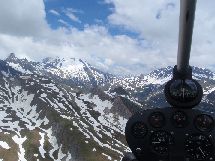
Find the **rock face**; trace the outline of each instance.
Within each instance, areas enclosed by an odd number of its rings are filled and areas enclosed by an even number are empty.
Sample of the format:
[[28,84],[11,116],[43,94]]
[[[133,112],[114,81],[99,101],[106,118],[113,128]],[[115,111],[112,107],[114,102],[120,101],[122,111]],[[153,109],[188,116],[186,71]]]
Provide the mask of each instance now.
[[[0,61],[0,147],[0,160],[9,161],[35,161],[39,160],[44,161],[97,161],[120,160],[124,152],[129,151],[124,136],[124,131],[127,120],[134,113],[141,109],[168,106],[164,98],[163,93],[164,83],[171,78],[172,67],[157,70],[145,76],[125,77],[118,77],[98,70],[82,60],[72,59],[67,60],[58,58],[47,58],[40,62],[33,62],[26,59],[19,59],[12,53],[7,59]],[[215,81],[213,73],[206,69],[194,68],[194,77],[199,80],[204,88],[204,97],[200,107],[213,112],[214,110]]]

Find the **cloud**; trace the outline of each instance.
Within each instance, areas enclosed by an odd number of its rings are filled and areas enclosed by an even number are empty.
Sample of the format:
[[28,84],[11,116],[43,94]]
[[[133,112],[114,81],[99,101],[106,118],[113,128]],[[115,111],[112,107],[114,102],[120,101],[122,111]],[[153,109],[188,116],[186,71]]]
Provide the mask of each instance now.
[[69,23],[61,19],[59,19],[58,22],[59,22],[67,27],[71,26],[70,25]]
[[[152,4],[150,0],[134,0],[131,2],[128,0],[108,0],[108,3],[114,3],[113,13],[108,17],[110,24],[116,27],[138,32],[140,37],[130,37],[126,35],[111,35],[107,28],[101,24],[99,25],[85,25],[84,29],[80,30],[69,25],[64,20],[60,19],[58,21],[66,26],[54,30],[50,28],[47,23],[44,2],[41,0],[24,0],[21,6],[19,0],[0,1],[1,16],[0,14],[0,58],[4,59],[9,53],[14,52],[19,57],[26,57],[32,60],[40,61],[43,58],[49,56],[53,57],[58,56],[67,58],[72,57],[84,59],[94,66],[108,72],[118,74],[134,74],[147,73],[154,69],[161,67],[165,67],[169,65],[175,65],[176,61],[178,30],[179,5],[178,1],[168,0],[157,1]],[[198,65],[204,67],[209,67],[214,68],[215,60],[213,54],[215,47],[213,33],[215,26],[214,10],[213,7],[215,2],[208,0],[208,3],[198,1],[193,44],[191,59],[192,65]],[[84,14],[80,10],[70,9],[70,13],[77,14]],[[8,9],[14,5],[14,10]]]
[[68,8],[64,10],[65,15],[70,18],[70,20],[74,21],[75,22],[81,23],[80,19],[74,14],[81,13],[83,13],[83,11],[74,9],[72,8]]
[[0,12],[1,10],[0,19],[0,33],[9,34],[9,35],[26,36],[33,36],[37,37],[49,32],[49,27],[45,19],[46,14],[45,12],[45,8],[43,0],[22,0],[21,2],[18,0],[12,0],[8,1],[1,1],[0,4]]
[[[108,19],[111,24],[116,26],[125,28],[129,30],[138,32],[142,38],[146,40],[152,48],[152,50],[159,49],[160,58],[160,62],[164,63],[155,64],[157,67],[162,66],[168,63],[171,64],[176,62],[177,45],[178,41],[179,19],[179,15],[180,1],[170,0],[162,0],[151,2],[151,0],[106,0],[106,3],[111,3],[114,7],[111,15],[109,15]],[[215,5],[215,1],[211,0],[205,1],[197,1],[197,5],[196,16],[193,39],[193,43],[191,57],[191,65],[194,65],[207,67],[211,66],[215,64],[215,60],[213,54],[215,50],[215,43],[213,34],[215,27],[215,16],[214,18],[215,11],[213,6]],[[155,60],[159,57],[154,57]]]
[[56,16],[60,16],[60,13],[55,10],[51,9],[53,10],[49,10],[49,14],[50,13]]
[[[153,40],[159,38],[164,38],[168,36],[173,36],[174,34],[172,33],[176,32],[175,36],[177,36],[178,23],[179,9],[179,4],[176,0],[172,0],[173,2],[169,0],[162,0],[151,3],[151,1],[149,0],[135,0],[131,1],[127,0],[121,1],[123,0],[107,0],[108,3],[112,3],[114,6],[113,12],[108,18],[110,22],[111,23],[117,25],[121,25],[127,29],[139,32],[142,36],[143,37],[148,39],[149,40]],[[160,15],[160,19],[158,19],[157,15]],[[167,35],[167,31],[171,33]],[[173,7],[167,7],[171,5]]]
[[[118,36],[112,36],[108,33],[107,29],[101,26],[86,26],[83,31],[78,30],[74,28],[68,30],[64,28],[54,31],[45,39],[36,40],[31,37],[20,37],[5,35],[0,35],[0,42],[4,47],[0,47],[0,52],[5,54],[0,56],[2,57],[12,52],[16,53],[17,56],[21,57],[25,57],[29,58],[33,60],[39,60],[48,56],[52,56],[53,57],[58,56],[67,58],[71,57],[80,58],[86,60],[91,64],[102,70],[107,71],[113,73],[120,73],[119,70],[122,69],[124,74],[139,73],[146,72],[146,69],[139,68],[132,72],[131,66],[133,66],[137,63],[141,63],[153,56],[155,53],[145,50],[138,41],[127,36],[122,35]],[[145,52],[150,55],[145,56]],[[148,63],[154,63],[149,61],[148,61]],[[155,58],[154,61],[158,61]]]
[[77,16],[74,15],[76,14],[70,13],[66,13],[66,14],[71,20],[76,22],[81,23],[81,22]]
[[84,11],[82,10],[71,8],[70,8],[65,9],[69,12],[75,13],[84,14]]

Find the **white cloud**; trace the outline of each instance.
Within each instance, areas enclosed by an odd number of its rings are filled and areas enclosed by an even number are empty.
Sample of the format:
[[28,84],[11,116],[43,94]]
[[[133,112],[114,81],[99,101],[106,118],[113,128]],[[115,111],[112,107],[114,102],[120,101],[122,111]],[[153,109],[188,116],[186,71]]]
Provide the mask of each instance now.
[[53,10],[49,10],[49,14],[50,13],[56,16],[60,16],[60,13],[55,10],[51,9]]
[[[119,0],[107,0],[113,3],[115,7],[112,14],[109,17],[110,24],[122,26],[130,30],[139,32],[141,36],[137,39],[124,35],[120,35],[112,36],[105,27],[101,25],[86,26],[82,31],[68,26],[67,22],[60,19],[58,21],[68,27],[61,27],[56,30],[52,30],[48,25],[46,19],[45,7],[42,0],[22,0],[21,4],[20,0],[0,1],[0,8],[1,12],[0,17],[0,58],[5,58],[9,53],[14,52],[19,57],[26,57],[33,60],[40,60],[45,57],[49,56],[72,57],[81,58],[86,60],[91,64],[97,67],[112,73],[129,74],[146,73],[153,69],[175,64],[176,60],[178,33],[179,2],[175,0],[163,0],[151,2],[150,0]],[[198,1],[197,12],[194,35],[194,45],[192,49],[191,61],[193,65],[199,65],[205,67],[212,67],[215,63],[214,55],[212,55],[215,50],[213,32],[215,28],[214,10],[213,7],[215,2],[211,0],[207,0],[208,3]],[[81,14],[80,10],[69,9],[72,14]],[[14,10],[9,9],[14,5]],[[156,19],[156,16],[160,16],[160,19]]]
[[[140,33],[141,37],[147,40],[149,44],[152,44],[152,50],[159,50],[160,57],[160,62],[164,62],[162,63],[154,64],[158,67],[163,65],[176,63],[176,59],[178,38],[178,28],[180,1],[172,0],[161,0],[157,1],[145,0],[106,0],[107,3],[112,3],[114,6],[113,12],[108,18],[110,23],[116,25],[122,26],[129,30],[136,31]],[[193,65],[205,67],[209,67],[215,65],[215,60],[213,55],[215,50],[215,41],[213,33],[215,29],[215,16],[214,18],[215,11],[214,9],[215,1],[211,0],[205,1],[197,1],[197,5],[195,25],[194,31],[192,51],[191,56],[191,65]],[[154,57],[154,59],[158,59],[159,57]]]
[[81,23],[81,22],[77,16],[74,15],[76,14],[70,13],[65,14],[73,21],[80,23]]
[[80,13],[84,13],[80,10],[77,10],[72,8],[68,8],[64,10],[65,15],[70,18],[70,20],[74,21],[75,22],[81,23],[80,19],[74,14]]
[[[4,53],[2,57],[12,52],[16,53],[20,57],[26,57],[30,58],[34,60],[39,60],[44,57],[51,56],[70,57],[81,58],[87,60],[91,64],[97,67],[110,72],[114,73],[118,73],[119,69],[123,69],[123,73],[126,74],[134,73],[130,67],[137,63],[141,63],[145,60],[149,59],[154,56],[155,52],[148,51],[147,49],[142,48],[140,42],[127,36],[110,36],[106,28],[98,26],[85,27],[84,31],[80,31],[76,29],[66,30],[63,28],[53,32],[48,38],[41,40],[36,40],[31,37],[20,37],[5,35],[0,35],[0,42],[4,47],[0,47],[0,53]],[[147,61],[148,66],[158,61],[159,60],[155,59],[151,61],[153,62]],[[135,70],[135,73],[146,72],[141,68]],[[148,53],[148,55],[143,53]]]
[[69,12],[75,13],[84,14],[84,11],[82,10],[71,8],[67,8],[65,9]]
[[[175,38],[177,37],[178,27],[179,5],[179,1],[171,0],[161,0],[153,2],[153,3],[149,0],[108,0],[109,3],[113,3],[114,4],[114,8],[113,12],[114,13],[109,16],[109,21],[113,24],[119,25],[123,25],[124,27],[133,31],[134,30],[138,32],[145,38],[153,41],[167,38],[167,37],[171,36],[171,38]],[[160,19],[156,19],[158,14],[160,14]]]
[[1,10],[0,19],[0,33],[22,36],[36,36],[34,37],[40,36],[48,32],[49,28],[47,23],[45,19],[46,14],[45,12],[45,8],[43,0],[11,0],[9,1],[1,1],[0,4],[0,12]]
[[61,19],[59,19],[58,22],[59,22],[67,27],[71,26],[69,24],[69,23]]

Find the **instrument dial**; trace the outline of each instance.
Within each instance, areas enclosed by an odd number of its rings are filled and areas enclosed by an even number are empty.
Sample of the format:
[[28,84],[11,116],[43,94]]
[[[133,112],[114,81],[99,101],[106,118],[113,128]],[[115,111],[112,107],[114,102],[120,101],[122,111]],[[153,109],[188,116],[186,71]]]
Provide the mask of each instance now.
[[170,86],[170,96],[174,99],[180,102],[184,102],[184,103],[192,101],[196,98],[198,94],[198,90],[196,85],[194,81],[187,79],[185,80],[175,80]]
[[187,155],[187,157],[191,159],[204,161],[212,157],[213,149],[214,148],[213,145],[212,141],[209,138],[209,137],[199,134],[189,135],[188,137],[185,144],[185,148]]
[[196,80],[192,79],[173,79],[169,81],[168,81],[166,85],[165,86],[165,95],[167,102],[173,106],[183,108],[192,108],[200,103],[201,100],[203,95],[203,91],[201,86]]
[[183,128],[187,126],[188,122],[188,118],[186,114],[184,112],[180,111],[177,111],[173,114],[172,119],[172,123],[174,127],[179,128]]
[[214,121],[212,117],[208,115],[204,114],[197,116],[194,122],[195,125],[198,130],[203,131],[211,131],[213,129],[214,125]]
[[169,133],[165,131],[157,131],[153,133],[152,132],[151,139],[151,148],[154,153],[155,151],[155,153],[163,156],[164,155],[168,155],[169,151],[169,146],[173,144],[174,142],[173,136]]
[[136,122],[132,127],[132,134],[135,138],[139,139],[143,139],[146,135],[147,134],[147,130],[148,130],[146,125],[144,124],[146,123],[140,122]]
[[152,113],[149,117],[149,122],[152,127],[156,128],[160,128],[164,126],[165,124],[165,116],[160,112],[156,112]]

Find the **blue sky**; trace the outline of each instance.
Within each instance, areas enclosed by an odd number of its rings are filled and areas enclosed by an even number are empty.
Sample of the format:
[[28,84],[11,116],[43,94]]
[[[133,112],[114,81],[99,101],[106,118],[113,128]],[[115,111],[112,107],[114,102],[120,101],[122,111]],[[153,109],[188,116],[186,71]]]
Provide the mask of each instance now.
[[[52,29],[56,29],[60,27],[72,27],[80,29],[78,30],[83,30],[86,25],[96,25],[94,24],[105,26],[108,30],[108,32],[112,35],[123,35],[121,34],[127,35],[131,37],[138,38],[139,33],[134,31],[128,30],[125,28],[121,26],[117,26],[109,23],[108,20],[108,16],[113,12],[114,6],[113,4],[109,3],[105,3],[104,1],[100,0],[68,0],[61,0],[63,1],[55,0],[46,0],[45,3],[45,9],[47,14],[46,17],[48,23]],[[71,10],[69,13],[75,15],[73,16],[77,18],[77,20],[73,20],[67,15],[66,10]],[[66,22],[65,25],[62,21]]]
[[[76,27],[80,29],[83,29],[86,24],[90,25],[98,23],[98,21],[101,21],[101,23],[107,24],[107,18],[110,13],[111,13],[111,9],[113,6],[109,4],[105,4],[104,2],[95,0],[68,0],[61,0],[63,1],[55,0],[46,0],[45,3],[47,15],[47,20],[49,24],[50,24],[52,28],[56,28],[64,24],[59,23],[58,20],[59,18],[65,21],[70,25],[74,27]],[[66,8],[67,9],[70,8],[74,10],[72,13],[81,21],[79,22],[70,19],[65,13]],[[53,10],[61,14],[58,16],[54,15],[54,14],[48,11]]]
[[[1,12],[0,17],[0,58],[5,59],[9,53],[14,52],[20,58],[26,58],[36,61],[41,61],[44,57],[80,58],[88,62],[95,67],[108,72],[121,75],[134,74],[145,74],[155,69],[176,64],[179,19],[180,1],[176,0],[161,0],[157,1],[145,0],[47,0],[22,0],[22,4],[19,0],[0,1],[0,8]],[[215,43],[213,34],[215,29],[215,12],[214,8],[215,4],[215,0],[207,0],[205,1],[197,1],[196,19],[195,22],[190,64],[196,66],[208,68],[214,71],[215,61],[214,57]]]

